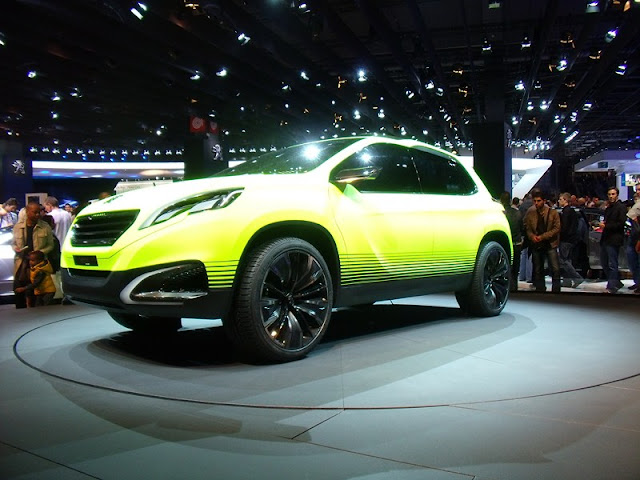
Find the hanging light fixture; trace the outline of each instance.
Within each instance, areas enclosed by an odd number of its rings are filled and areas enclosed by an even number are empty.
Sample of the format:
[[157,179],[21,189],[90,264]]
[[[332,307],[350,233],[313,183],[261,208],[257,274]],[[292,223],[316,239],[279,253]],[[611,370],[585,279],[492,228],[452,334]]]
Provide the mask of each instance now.
[[615,73],[622,76],[623,75],[625,75],[627,69],[627,65],[626,61],[624,61],[620,64],[619,64],[617,68]]

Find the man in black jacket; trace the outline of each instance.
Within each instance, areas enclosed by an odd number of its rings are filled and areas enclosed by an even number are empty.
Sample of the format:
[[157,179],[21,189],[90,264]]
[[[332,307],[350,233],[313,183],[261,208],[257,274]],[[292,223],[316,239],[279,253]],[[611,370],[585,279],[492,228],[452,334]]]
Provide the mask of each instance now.
[[560,194],[558,202],[562,209],[561,216],[560,242],[558,251],[560,267],[564,277],[563,286],[575,288],[584,281],[575,269],[572,263],[572,254],[574,247],[578,242],[578,215],[570,205],[571,196],[568,192]]
[[607,192],[608,199],[609,203],[604,213],[604,221],[599,224],[603,228],[600,243],[600,255],[602,268],[608,281],[606,289],[607,293],[615,293],[624,285],[620,280],[620,274],[618,268],[618,261],[619,251],[624,242],[624,225],[626,221],[626,208],[622,202],[618,199],[619,191],[617,187],[610,187]]

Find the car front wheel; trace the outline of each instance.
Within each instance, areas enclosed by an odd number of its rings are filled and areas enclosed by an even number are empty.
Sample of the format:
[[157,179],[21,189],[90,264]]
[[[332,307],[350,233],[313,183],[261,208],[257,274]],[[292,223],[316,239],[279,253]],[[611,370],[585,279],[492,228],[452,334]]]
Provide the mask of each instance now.
[[461,308],[472,315],[483,316],[494,316],[499,314],[505,307],[509,294],[510,263],[508,254],[500,244],[494,241],[482,243],[479,250],[470,286],[464,290],[456,292],[456,298]]
[[232,314],[224,322],[231,339],[244,357],[258,362],[284,362],[300,359],[310,352],[320,341],[329,325],[333,301],[333,288],[329,268],[319,251],[309,243],[297,238],[281,238],[266,243],[250,252],[236,292]]

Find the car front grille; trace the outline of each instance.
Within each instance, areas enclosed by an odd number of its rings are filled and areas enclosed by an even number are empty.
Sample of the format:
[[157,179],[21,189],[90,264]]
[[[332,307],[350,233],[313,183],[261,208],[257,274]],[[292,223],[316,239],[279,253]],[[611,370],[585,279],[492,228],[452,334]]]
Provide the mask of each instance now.
[[92,214],[84,216],[78,218],[71,231],[71,245],[80,247],[97,246],[108,246],[113,245],[116,241],[134,222],[140,210],[128,210],[122,211]]

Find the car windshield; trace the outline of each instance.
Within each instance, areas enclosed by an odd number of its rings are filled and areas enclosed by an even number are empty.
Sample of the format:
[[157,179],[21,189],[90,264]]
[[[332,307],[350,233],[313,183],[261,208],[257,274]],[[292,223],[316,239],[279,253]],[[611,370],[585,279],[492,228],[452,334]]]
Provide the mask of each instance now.
[[282,150],[267,153],[238,165],[224,170],[214,175],[214,177],[253,174],[285,174],[304,173],[314,169],[336,153],[360,139],[361,138],[347,138],[310,143],[289,147]]

